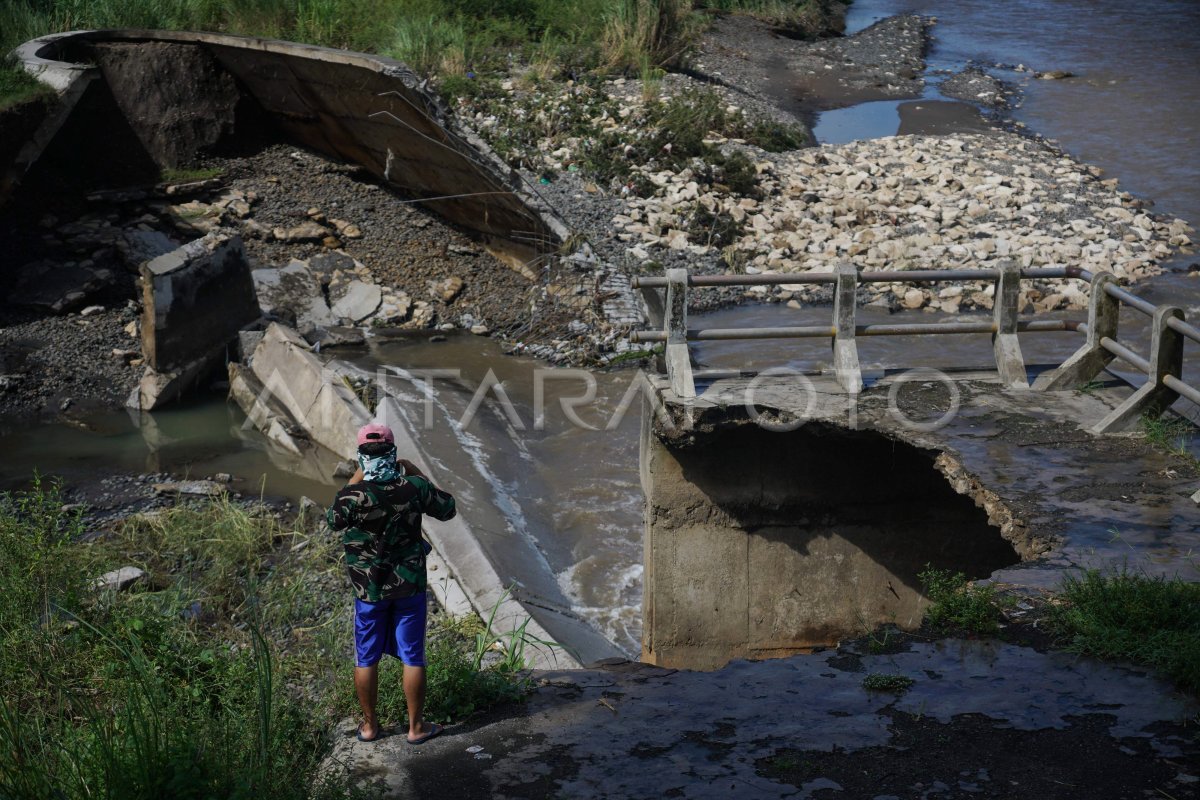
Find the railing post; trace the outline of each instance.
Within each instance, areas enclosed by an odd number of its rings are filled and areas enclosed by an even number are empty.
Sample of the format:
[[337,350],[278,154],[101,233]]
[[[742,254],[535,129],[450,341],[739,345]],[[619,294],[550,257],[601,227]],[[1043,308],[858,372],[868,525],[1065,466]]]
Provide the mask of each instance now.
[[997,329],[993,334],[993,347],[996,365],[1001,381],[1006,388],[1028,388],[1028,379],[1017,334],[1021,277],[1019,268],[1009,260],[1001,263],[994,296],[994,323]]
[[1101,345],[1103,338],[1117,339],[1120,308],[1120,301],[1108,295],[1105,287],[1116,280],[1112,273],[1098,273],[1092,278],[1086,343],[1055,370],[1045,373],[1035,381],[1034,388],[1043,391],[1051,391],[1073,389],[1087,383],[1104,370],[1115,356]]
[[1093,432],[1098,434],[1131,429],[1143,415],[1158,417],[1178,399],[1178,393],[1166,386],[1163,381],[1168,374],[1180,380],[1183,363],[1183,336],[1168,326],[1167,321],[1172,318],[1184,320],[1184,312],[1179,307],[1161,306],[1156,309],[1152,323],[1152,335],[1147,382],[1128,399],[1093,428]]
[[856,291],[858,280],[857,270],[851,263],[840,263],[836,268],[837,278],[834,299],[834,321],[835,333],[833,341],[834,368],[837,381],[849,394],[856,395],[861,392],[863,385],[855,337],[856,321]]
[[696,393],[687,340],[688,270],[679,268],[666,270],[667,284],[664,329],[667,335],[664,358],[672,391],[679,399],[691,399],[696,397]]

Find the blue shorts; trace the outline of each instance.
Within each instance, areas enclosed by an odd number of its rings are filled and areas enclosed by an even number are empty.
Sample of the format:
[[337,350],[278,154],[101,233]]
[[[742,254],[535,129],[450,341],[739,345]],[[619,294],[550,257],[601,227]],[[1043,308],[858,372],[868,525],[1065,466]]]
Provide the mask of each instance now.
[[424,649],[427,609],[426,593],[422,592],[406,598],[388,599],[373,603],[355,599],[355,634],[356,666],[367,667],[377,664],[385,653],[397,658],[406,666],[425,667]]

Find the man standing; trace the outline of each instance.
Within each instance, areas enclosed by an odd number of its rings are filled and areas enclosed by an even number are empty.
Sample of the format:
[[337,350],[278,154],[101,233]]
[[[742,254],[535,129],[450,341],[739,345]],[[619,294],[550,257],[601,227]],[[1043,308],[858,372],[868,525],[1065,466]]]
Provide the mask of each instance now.
[[417,745],[439,734],[443,727],[423,720],[426,680],[424,654],[426,622],[426,544],[422,536],[422,514],[428,514],[438,520],[449,520],[457,513],[453,496],[439,489],[409,461],[397,458],[393,432],[381,424],[369,424],[360,429],[357,436],[359,469],[336,497],[326,516],[334,531],[341,531],[347,567],[355,595],[355,631],[356,665],[354,683],[365,721],[357,729],[360,741],[373,741],[382,734],[376,713],[379,662],[385,653],[403,661],[403,685],[409,717],[408,742]]

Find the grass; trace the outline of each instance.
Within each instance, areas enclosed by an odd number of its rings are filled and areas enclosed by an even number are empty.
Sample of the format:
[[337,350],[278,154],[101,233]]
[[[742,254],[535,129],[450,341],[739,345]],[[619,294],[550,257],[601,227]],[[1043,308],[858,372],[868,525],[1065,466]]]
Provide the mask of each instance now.
[[[543,75],[599,69],[633,74],[680,63],[705,23],[696,6],[752,14],[800,29],[822,30],[830,10],[825,0],[731,0],[703,4],[685,0],[372,0],[4,0],[0,0],[0,53],[7,53],[22,42],[48,33],[77,29],[126,27],[207,30],[272,37],[394,56],[423,74],[443,78],[507,71],[516,63],[538,66]],[[0,69],[0,107],[37,89],[13,66]]]
[[[30,491],[0,495],[0,797],[119,798],[320,798],[347,795],[348,786],[316,779],[316,768],[328,746],[327,733],[347,709],[351,668],[349,597],[340,563],[340,541],[320,525],[286,524],[267,508],[242,506],[220,497],[133,517],[104,538],[85,545],[75,540],[84,531],[79,516],[64,513],[57,487],[37,481]],[[473,656],[482,622],[432,615],[429,656],[431,718],[451,722],[524,693],[519,652],[499,668],[480,669]],[[130,591],[96,591],[90,587],[91,576],[122,565],[140,566],[149,577]],[[403,704],[398,681],[381,686],[381,700]]]
[[924,592],[931,604],[926,612],[925,623],[935,631],[941,633],[961,632],[978,635],[992,635],[998,632],[999,613],[997,596],[994,588],[990,586],[980,587],[971,585],[964,573],[937,569],[928,565],[918,576]]
[[861,686],[868,691],[887,692],[901,694],[905,692],[915,683],[914,679],[902,675],[875,673],[871,673],[864,677]]
[[163,170],[161,174],[161,182],[177,184],[208,180],[220,176],[223,171],[219,168],[169,168]]
[[1189,420],[1168,413],[1158,417],[1142,416],[1140,424],[1148,442],[1157,447],[1185,461],[1192,466],[1200,469],[1200,460],[1192,455],[1190,447],[1197,429]]
[[1052,609],[1050,621],[1056,635],[1069,651],[1111,660],[1130,661],[1160,670],[1182,689],[1193,694],[1200,694],[1200,585],[1176,579],[1154,578],[1127,571],[1104,573],[1092,570],[1066,579],[1061,597],[1063,602]]

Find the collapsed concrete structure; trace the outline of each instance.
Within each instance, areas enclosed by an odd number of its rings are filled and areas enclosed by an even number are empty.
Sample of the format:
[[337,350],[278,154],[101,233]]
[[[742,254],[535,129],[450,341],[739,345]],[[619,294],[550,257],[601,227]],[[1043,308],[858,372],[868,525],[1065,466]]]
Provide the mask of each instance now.
[[[565,225],[521,179],[472,132],[458,125],[436,94],[408,67],[388,58],[282,41],[200,32],[109,30],[55,34],[27,42],[14,53],[28,71],[60,92],[60,106],[47,116],[0,181],[0,197],[14,187],[46,151],[69,116],[82,114],[104,124],[114,150],[127,149],[115,163],[127,172],[148,165],[159,168],[182,166],[201,154],[247,142],[285,140],[362,167],[410,197],[429,201],[431,210],[476,235],[497,257],[517,265],[562,246],[570,236]],[[55,151],[53,169],[71,170],[69,146]]]
[[174,400],[225,361],[227,348],[241,329],[258,320],[261,314],[251,281],[249,267],[239,238],[213,233],[144,263],[140,275],[142,294],[141,345],[146,368],[142,381],[126,405],[148,411]]
[[906,631],[918,628],[928,603],[919,574],[929,566],[999,583],[1022,595],[1058,590],[1065,575],[1082,568],[1124,569],[1200,582],[1200,565],[1188,557],[1200,527],[1190,495],[1192,480],[1173,457],[1136,438],[1090,435],[1079,422],[1103,417],[1125,401],[1129,387],[1112,378],[1088,393],[1045,393],[1003,388],[995,371],[935,374],[920,370],[881,375],[861,394],[847,393],[830,375],[718,379],[700,388],[696,398],[679,398],[666,378],[654,378],[655,400],[644,410],[640,465],[646,502],[642,661],[668,667],[712,670],[738,658],[773,657],[803,652],[892,623]]

